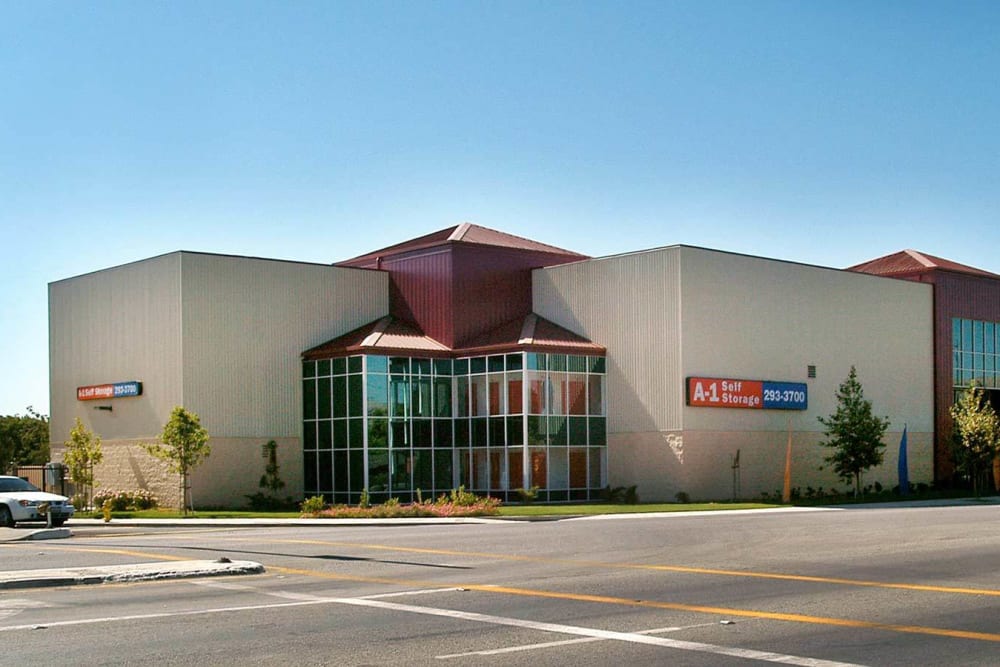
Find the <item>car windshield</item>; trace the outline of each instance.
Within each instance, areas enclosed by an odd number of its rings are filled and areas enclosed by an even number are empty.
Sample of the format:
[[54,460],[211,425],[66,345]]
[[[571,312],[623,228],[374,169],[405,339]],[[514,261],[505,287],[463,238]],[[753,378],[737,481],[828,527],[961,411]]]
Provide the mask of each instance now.
[[25,491],[29,492],[40,491],[37,487],[23,479],[11,477],[6,477],[4,478],[0,478],[0,493],[7,492],[12,492]]

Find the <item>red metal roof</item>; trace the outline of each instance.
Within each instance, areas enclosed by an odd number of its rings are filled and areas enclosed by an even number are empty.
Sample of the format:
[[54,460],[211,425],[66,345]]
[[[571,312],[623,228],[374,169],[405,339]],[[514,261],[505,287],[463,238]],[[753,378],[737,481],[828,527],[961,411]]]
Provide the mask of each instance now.
[[309,360],[347,356],[353,354],[371,354],[428,357],[459,357],[520,351],[548,352],[587,355],[606,355],[605,348],[532,313],[526,317],[511,321],[496,328],[459,348],[452,349],[425,335],[414,327],[389,316],[377,320],[304,352],[302,357]]
[[362,266],[371,267],[378,259],[423,249],[454,243],[474,244],[549,253],[583,259],[587,259],[585,255],[484,227],[470,223],[462,224],[444,229],[337,263],[340,266]]
[[943,270],[972,275],[976,275],[1000,279],[1000,275],[931,255],[914,250],[908,249],[872,260],[847,268],[852,271],[885,276],[904,276],[925,273],[936,270]]
[[353,354],[376,354],[430,357],[451,357],[451,351],[439,342],[425,335],[415,328],[391,317],[386,316],[303,352],[303,359],[319,359],[346,356]]

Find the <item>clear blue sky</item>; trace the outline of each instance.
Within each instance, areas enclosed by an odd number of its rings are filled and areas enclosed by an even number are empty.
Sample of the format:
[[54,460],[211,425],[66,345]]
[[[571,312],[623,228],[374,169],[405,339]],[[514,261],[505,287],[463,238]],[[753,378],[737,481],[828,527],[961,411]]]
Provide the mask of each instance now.
[[683,243],[841,268],[909,247],[1000,273],[1000,2],[833,1],[477,2],[11,2],[0,6],[0,415],[48,410],[47,283],[67,277],[181,249],[330,263],[466,220],[596,256]]

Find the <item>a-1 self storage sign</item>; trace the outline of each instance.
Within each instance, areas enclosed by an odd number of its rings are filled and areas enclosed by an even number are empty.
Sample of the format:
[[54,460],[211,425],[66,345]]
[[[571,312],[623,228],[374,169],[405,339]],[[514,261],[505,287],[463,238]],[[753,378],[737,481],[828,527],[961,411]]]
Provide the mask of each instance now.
[[807,385],[802,383],[714,378],[691,377],[687,378],[687,404],[694,407],[805,410],[808,404]]

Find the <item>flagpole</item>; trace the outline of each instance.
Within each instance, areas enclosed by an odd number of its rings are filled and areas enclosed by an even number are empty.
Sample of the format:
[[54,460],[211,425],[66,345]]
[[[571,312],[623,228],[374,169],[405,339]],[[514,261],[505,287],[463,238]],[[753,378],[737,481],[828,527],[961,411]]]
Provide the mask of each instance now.
[[790,503],[791,499],[791,471],[792,449],[792,441],[791,420],[789,416],[787,423],[787,431],[788,435],[787,439],[786,454],[782,500],[785,503]]

